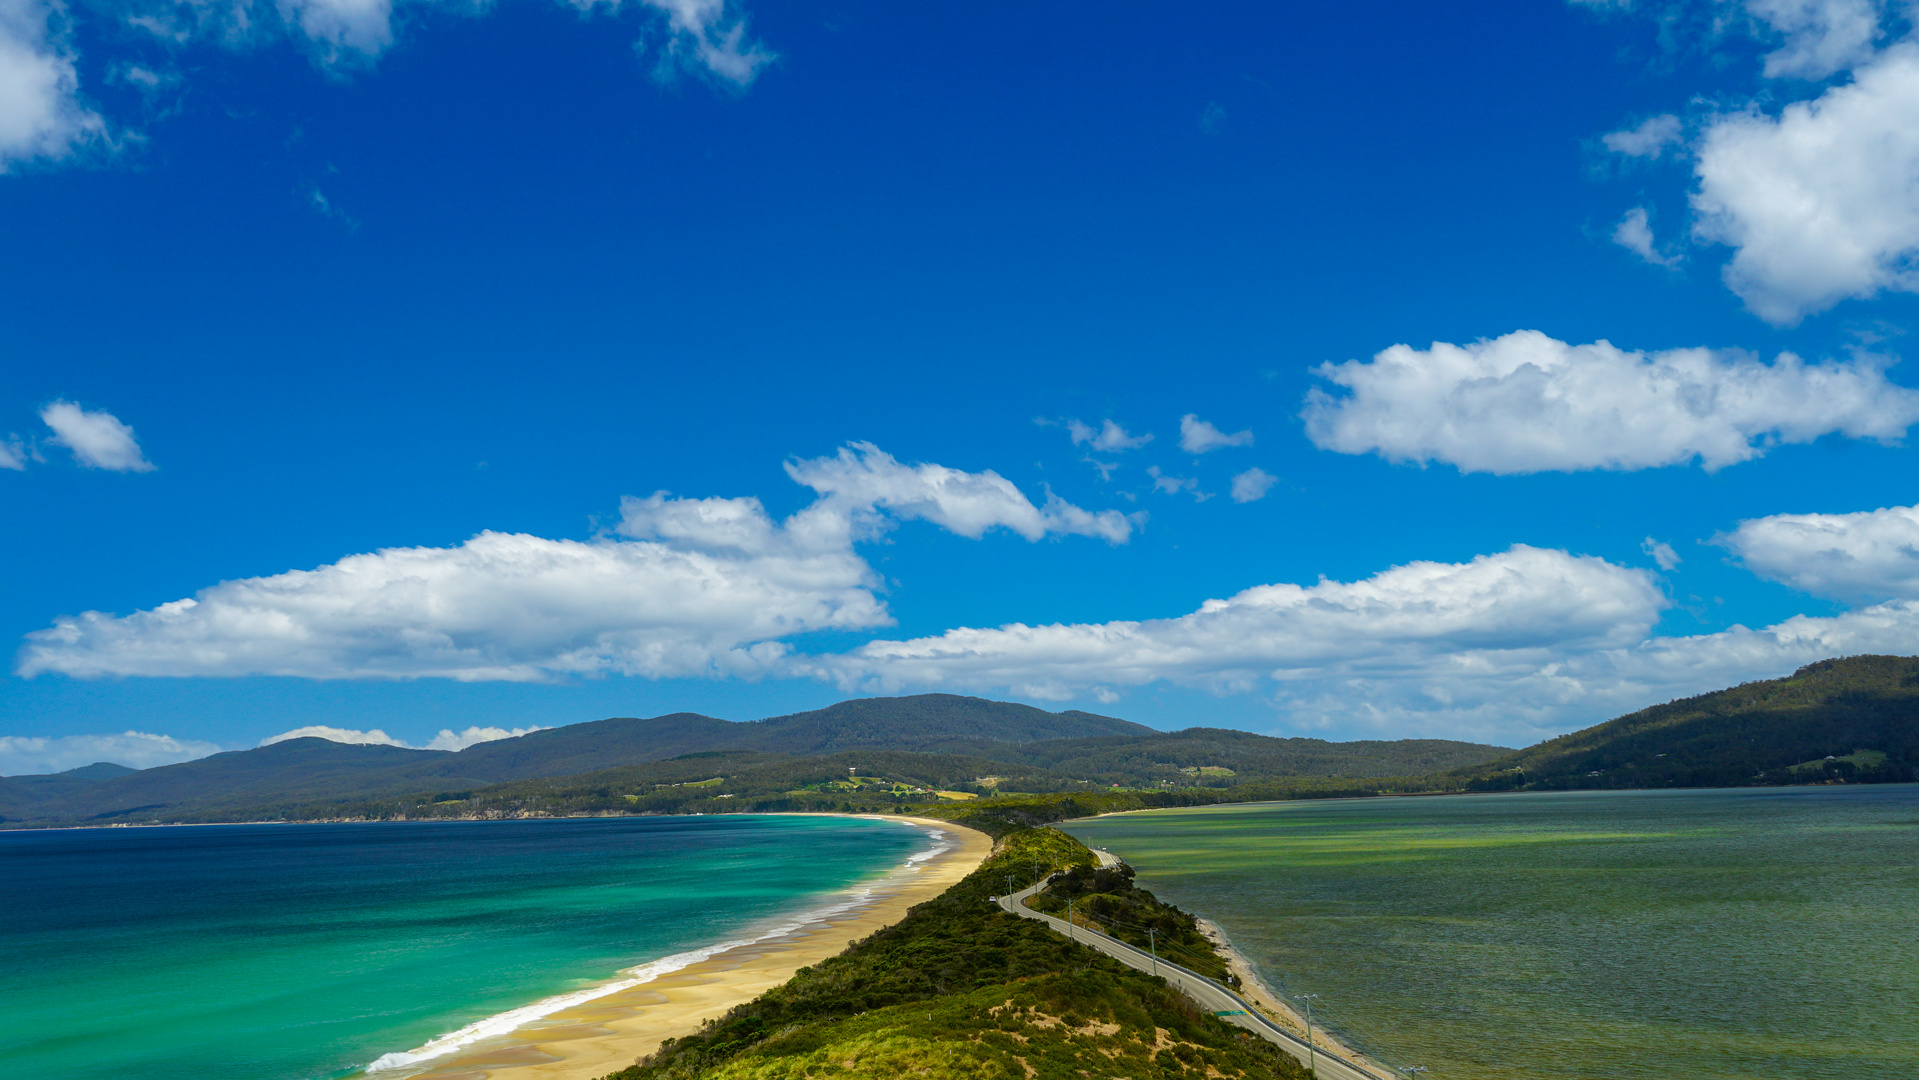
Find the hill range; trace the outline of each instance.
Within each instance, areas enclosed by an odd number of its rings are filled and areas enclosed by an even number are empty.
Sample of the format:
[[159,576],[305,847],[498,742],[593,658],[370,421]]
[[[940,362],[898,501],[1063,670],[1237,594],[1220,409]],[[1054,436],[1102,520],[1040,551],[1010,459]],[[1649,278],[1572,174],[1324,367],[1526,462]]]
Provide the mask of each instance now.
[[1129,721],[1077,711],[1054,713],[1029,706],[941,693],[908,697],[856,699],[818,710],[741,723],[684,712],[646,719],[614,718],[549,729],[448,752],[302,738],[141,771],[103,764],[54,775],[0,778],[0,815],[8,825],[279,817],[292,807],[358,803],[420,793],[434,795],[680,761],[644,771],[644,776],[677,777],[688,769],[710,777],[718,754],[738,769],[817,772],[821,766],[797,763],[828,758],[842,775],[841,755],[883,753],[905,775],[934,777],[942,786],[977,786],[979,777],[1004,778],[1024,792],[1112,785],[1231,784],[1239,779],[1297,775],[1386,776],[1478,764],[1506,752],[1505,748],[1439,740],[1338,743],[1208,729],[1164,733]]
[[0,827],[196,821],[787,809],[870,809],[984,795],[1096,791],[1184,792],[1183,801],[1226,801],[1306,795],[1919,781],[1919,657],[1860,656],[1812,663],[1784,679],[1756,682],[1652,707],[1521,750],[1448,740],[1326,741],[1207,728],[1162,732],[1118,718],[943,694],[851,700],[818,710],[740,723],[685,712],[650,718],[615,718],[554,728],[451,752],[297,739],[141,771],[103,763],[54,775],[0,777]]

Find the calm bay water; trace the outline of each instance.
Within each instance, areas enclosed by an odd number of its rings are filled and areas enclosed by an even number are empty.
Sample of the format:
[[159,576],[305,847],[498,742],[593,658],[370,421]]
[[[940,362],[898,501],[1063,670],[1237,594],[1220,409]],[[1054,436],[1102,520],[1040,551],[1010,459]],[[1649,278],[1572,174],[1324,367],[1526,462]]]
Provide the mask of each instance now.
[[1438,1080],[1601,1080],[1654,1077],[1718,1080],[1919,1077],[1919,785],[1541,794],[1258,804],[1122,815],[1071,824],[1067,831],[1126,858],[1156,893],[1218,922],[1269,982],[1287,995],[1318,994],[1317,1010],[1355,1044],[1395,1066],[1425,1065]]
[[841,891],[892,869],[928,845],[925,832],[891,823],[847,818],[712,816],[545,821],[193,827],[0,833],[0,1073],[42,1080],[186,1080],[299,1080],[342,1075],[486,1017],[602,981],[645,961],[756,933],[798,912],[845,899]]

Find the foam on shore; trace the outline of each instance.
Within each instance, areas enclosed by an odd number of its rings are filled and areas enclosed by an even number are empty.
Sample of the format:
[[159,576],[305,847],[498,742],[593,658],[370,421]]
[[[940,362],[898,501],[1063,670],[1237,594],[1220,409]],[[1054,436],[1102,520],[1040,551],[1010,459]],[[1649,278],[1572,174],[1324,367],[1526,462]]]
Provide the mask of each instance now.
[[624,970],[613,980],[547,998],[479,1020],[409,1050],[386,1053],[365,1067],[364,1074],[382,1080],[397,1080],[488,1040],[498,1040],[535,1023],[601,999],[638,988],[730,952],[787,937],[811,925],[831,921],[873,903],[877,895],[890,892],[891,879],[919,874],[925,865],[962,846],[947,825],[882,815],[873,816],[926,831],[929,843],[885,875],[837,894],[840,900],[784,916],[756,933],[659,958]]

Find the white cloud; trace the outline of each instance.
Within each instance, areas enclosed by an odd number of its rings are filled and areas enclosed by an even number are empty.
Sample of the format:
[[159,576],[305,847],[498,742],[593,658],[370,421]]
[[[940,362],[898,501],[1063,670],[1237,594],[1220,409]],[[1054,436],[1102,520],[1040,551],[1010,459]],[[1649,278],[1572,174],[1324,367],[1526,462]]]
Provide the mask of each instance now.
[[785,469],[794,480],[821,493],[820,513],[861,524],[876,510],[884,510],[897,519],[923,519],[972,539],[993,528],[1006,528],[1031,541],[1052,534],[1077,534],[1097,537],[1112,543],[1126,543],[1134,522],[1116,511],[1088,512],[1049,493],[1044,505],[1037,507],[1010,482],[992,471],[970,473],[933,464],[904,465],[869,443],[860,442],[841,449],[836,456],[788,463]]
[[1279,479],[1256,466],[1234,476],[1232,480],[1231,495],[1235,502],[1246,503],[1259,500],[1265,496]]
[[41,418],[55,433],[50,441],[68,448],[78,462],[89,467],[112,471],[147,472],[156,468],[145,459],[131,428],[109,413],[102,411],[88,411],[71,402],[57,401],[41,409]]
[[1351,737],[1451,737],[1523,745],[1663,701],[1789,673],[1805,663],[1846,654],[1919,652],[1919,602],[1899,601],[1831,617],[1798,616],[1756,631],[1739,625],[1717,633],[1675,638],[1647,637],[1667,603],[1648,573],[1565,552],[1520,546],[1461,564],[1419,562],[1393,568],[1360,582],[1261,586],[1170,619],[953,630],[936,637],[871,643],[846,654],[795,661],[792,668],[861,692],[897,692],[910,688],[1013,693],[1037,699],[1110,701],[1116,689],[1164,682],[1224,694],[1258,693],[1294,731],[1323,730]]
[[1647,119],[1634,128],[1609,133],[1602,137],[1605,146],[1613,152],[1629,156],[1657,159],[1670,147],[1678,144],[1682,137],[1682,123],[1676,115],[1664,114]]
[[1245,690],[1266,679],[1290,680],[1342,671],[1401,671],[1462,653],[1524,654],[1541,660],[1567,648],[1589,649],[1627,645],[1642,639],[1666,603],[1645,573],[1592,558],[1521,545],[1462,565],[1415,561],[1355,583],[1281,584],[1255,587],[1177,618],[1091,624],[1009,625],[994,629],[959,628],[936,637],[870,643],[842,656],[821,659],[821,671],[849,686],[997,686],[1040,697],[1067,697],[1097,686],[1140,685],[1159,680],[1225,690]]
[[322,725],[309,725],[287,731],[262,740],[258,745],[265,746],[294,739],[313,737],[350,745],[384,745],[404,748],[446,751],[458,751],[477,744],[520,736],[548,728],[537,726],[511,729],[471,726],[458,733],[444,728],[425,747],[417,747],[389,735],[381,729],[361,730]]
[[0,736],[0,775],[11,776],[62,772],[103,761],[138,769],[144,769],[197,759],[219,752],[222,748],[212,743],[130,730],[117,734],[95,734],[55,737]]
[[392,6],[390,0],[279,0],[279,12],[289,25],[295,25],[308,40],[314,43],[329,62],[339,62],[349,53],[356,53],[363,57],[373,57],[385,50],[393,41],[391,24]]
[[996,473],[967,473],[934,465],[905,466],[869,444],[857,444],[834,457],[788,463],[793,478],[820,491],[820,499],[783,522],[774,522],[756,499],[625,498],[618,533],[632,539],[558,540],[488,531],[454,548],[394,548],[349,557],[317,569],[225,582],[183,599],[122,617],[96,612],[58,618],[52,627],[29,634],[17,666],[21,674],[192,676],[282,675],[315,678],[448,678],[466,681],[533,681],[610,672],[651,677],[760,676],[775,668],[788,651],[783,638],[812,631],[866,629],[892,622],[876,594],[879,578],[851,546],[903,519],[922,518],[970,538],[1002,526],[1035,540],[1050,534],[1082,534],[1124,543],[1133,522],[1113,511],[1090,512],[1052,496],[1038,508]]
[[1147,472],[1152,481],[1153,489],[1164,494],[1175,495],[1185,492],[1192,493],[1196,501],[1203,502],[1211,498],[1211,494],[1199,490],[1197,478],[1178,477],[1166,473],[1157,465],[1148,468]]
[[1676,266],[1680,260],[1677,255],[1664,254],[1657,248],[1649,221],[1649,213],[1645,207],[1635,207],[1627,212],[1612,232],[1612,240],[1635,254],[1648,263],[1669,268]]
[[1372,728],[1385,737],[1404,737],[1416,733],[1523,745],[1666,701],[1720,689],[1748,681],[1786,676],[1804,664],[1839,656],[1873,653],[1909,655],[1919,651],[1919,604],[1901,600],[1831,617],[1796,616],[1760,630],[1737,626],[1712,634],[1647,640],[1625,647],[1588,651],[1562,650],[1541,664],[1523,656],[1465,653],[1439,658],[1426,669],[1382,678],[1369,674],[1281,686],[1272,698],[1297,727],[1345,730]]
[[457,734],[449,729],[443,729],[426,745],[425,749],[458,751],[477,744],[509,738],[515,738],[548,728],[540,726],[506,729],[495,726],[470,726]]
[[[99,40],[109,48],[127,28],[146,32],[145,44],[178,49],[203,41],[238,50],[256,48],[282,38],[307,46],[320,64],[335,70],[370,64],[395,42],[395,0],[277,0],[273,5],[256,5],[250,0],[200,0],[179,4],[148,0],[128,0],[108,7],[82,7],[79,12],[104,24]],[[83,102],[75,53],[67,27],[71,9],[60,0],[0,0],[0,174],[23,162],[63,160],[89,144],[106,143],[108,123]],[[731,89],[745,91],[777,56],[747,33],[747,16],[726,0],[641,0],[626,10],[649,11],[659,27],[646,36],[657,40],[655,77],[668,82],[683,73],[702,74]],[[164,79],[142,63],[121,59],[108,62],[109,79],[124,81],[150,93]],[[579,9],[593,10],[597,0],[566,0]],[[472,4],[463,9],[480,14],[490,5]],[[621,11],[619,0],[609,0],[607,11]],[[637,44],[644,54],[652,43],[644,38]]]
[[354,745],[381,745],[405,747],[406,743],[391,737],[380,728],[364,731],[325,725],[309,725],[287,731],[261,740],[259,746],[266,746],[290,740],[304,738],[318,738],[338,743]]
[[1671,571],[1683,561],[1673,548],[1668,544],[1648,536],[1642,541],[1641,549],[1652,558],[1662,571]]
[[812,630],[865,628],[888,622],[868,566],[846,547],[814,548],[768,522],[776,541],[760,552],[691,543],[551,540],[529,535],[485,532],[458,547],[385,549],[311,570],[221,583],[187,598],[123,617],[90,611],[29,635],[17,669],[25,676],[51,670],[71,675],[230,676],[270,674],[316,678],[450,678],[466,681],[530,681],[608,671],[645,676],[756,675],[785,650],[775,639]]
[[1815,595],[1845,599],[1919,598],[1919,507],[1893,507],[1847,514],[1783,514],[1745,521],[1718,541],[1738,555],[1747,568],[1761,576]]
[[731,10],[725,0],[642,0],[645,4],[665,14],[669,35],[660,71],[663,75],[677,68],[692,71],[702,71],[742,89],[750,85],[765,66],[778,57],[746,36],[746,17]]
[[1103,452],[1118,452],[1137,448],[1152,441],[1153,435],[1149,433],[1135,436],[1110,418],[1105,419],[1099,428],[1095,428],[1077,419],[1071,418],[1053,420],[1042,417],[1034,421],[1041,426],[1056,426],[1066,428],[1073,445],[1090,444],[1091,449]]
[[1804,443],[1831,432],[1889,442],[1899,439],[1919,417],[1919,393],[1885,379],[1886,360],[1869,356],[1808,366],[1788,352],[1769,365],[1743,354],[1696,348],[1652,353],[1619,349],[1604,341],[1574,347],[1533,330],[1461,346],[1436,342],[1427,351],[1396,344],[1366,363],[1323,364],[1316,374],[1352,392],[1339,398],[1314,388],[1302,412],[1308,435],[1320,448],[1345,453],[1376,453],[1395,462],[1448,462],[1467,472],[1509,474],[1590,469],[1630,470],[1700,461],[1709,471],[1760,456],[1775,443]]
[[1253,445],[1254,437],[1250,429],[1231,434],[1223,433],[1211,423],[1201,420],[1194,414],[1186,414],[1181,419],[1181,448],[1191,454],[1203,454],[1219,448]]
[[18,471],[24,471],[29,455],[28,449],[16,434],[0,441],[0,468]]
[[1880,9],[1872,0],[1744,0],[1748,11],[1786,39],[1782,47],[1764,58],[1764,76],[1822,79],[1871,58],[1879,28]]
[[81,103],[74,53],[54,24],[57,8],[46,0],[0,0],[0,173],[15,164],[37,159],[60,160],[89,142],[103,138],[105,122]]
[[1786,105],[1776,118],[1752,111],[1721,117],[1710,125],[1700,141],[1696,169],[1699,186],[1692,196],[1698,237],[1736,249],[1722,275],[1755,314],[1775,324],[1790,324],[1849,298],[1868,298],[1883,290],[1919,291],[1913,261],[1919,254],[1919,44],[1907,42],[1889,48],[1845,85],[1830,88],[1814,100]]

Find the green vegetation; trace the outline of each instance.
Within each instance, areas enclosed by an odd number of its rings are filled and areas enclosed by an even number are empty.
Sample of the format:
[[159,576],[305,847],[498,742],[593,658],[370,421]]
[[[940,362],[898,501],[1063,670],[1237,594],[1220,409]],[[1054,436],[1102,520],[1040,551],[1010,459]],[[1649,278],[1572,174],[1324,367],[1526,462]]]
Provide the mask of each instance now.
[[1135,886],[1133,868],[1123,864],[1105,868],[1074,866],[1028,904],[1035,909],[1105,933],[1217,981],[1236,986],[1238,981],[1201,931],[1194,916],[1158,901],[1150,891]]
[[1474,791],[1748,786],[1828,782],[1871,783],[1919,781],[1919,657],[1858,656],[1811,663],[1784,679],[1755,682],[1650,708],[1537,745],[1479,767],[1456,769],[1445,775],[1454,784]]
[[[773,1080],[823,1076],[893,1080],[898,1077],[1077,1080],[1087,1076],[1268,1078],[1298,1080],[1305,1074],[1290,1057],[1195,1008],[1160,979],[1133,971],[1032,921],[1006,914],[990,901],[1012,874],[1017,884],[1030,884],[1035,871],[1078,870],[1077,882],[1095,883],[1091,851],[1053,828],[1007,831],[983,866],[939,897],[912,909],[902,921],[878,932],[752,1002],[739,1006],[695,1035],[665,1044],[656,1055],[612,1076],[618,1080]],[[1140,918],[1190,923],[1190,917],[1135,889],[1128,912]],[[1220,963],[1202,937],[1195,946]]]

